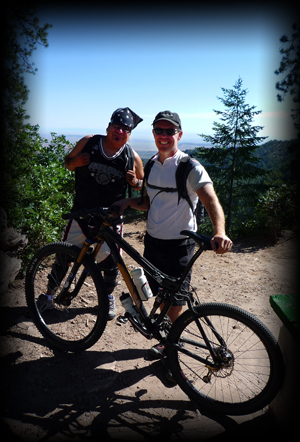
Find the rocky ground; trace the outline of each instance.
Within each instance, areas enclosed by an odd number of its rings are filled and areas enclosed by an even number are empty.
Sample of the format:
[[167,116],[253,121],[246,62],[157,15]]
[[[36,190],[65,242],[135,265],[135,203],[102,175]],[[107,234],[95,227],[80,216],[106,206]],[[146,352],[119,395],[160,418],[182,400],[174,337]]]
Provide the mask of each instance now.
[[[2,415],[2,434],[14,434],[14,440],[35,441],[104,441],[108,440],[153,441],[224,440],[224,435],[233,440],[247,440],[246,436],[260,440],[271,435],[277,435],[279,430],[271,414],[264,409],[254,415],[234,418],[207,415],[198,409],[177,386],[172,386],[165,378],[161,362],[145,360],[146,351],[157,341],[147,341],[128,324],[120,324],[116,319],[109,322],[101,339],[90,349],[79,354],[66,353],[51,350],[28,317],[25,299],[23,280],[17,280],[1,297],[1,338],[2,374],[1,379]],[[232,251],[224,256],[215,255],[212,251],[205,252],[194,266],[192,283],[197,289],[202,302],[223,302],[238,305],[256,316],[278,337],[281,322],[268,304],[270,295],[297,293],[297,271],[298,238],[291,232],[284,232],[275,245],[262,238],[251,238],[236,241]],[[125,225],[125,238],[142,253],[145,220],[138,220]],[[118,314],[123,314],[119,296],[126,286],[121,280],[115,292]]]

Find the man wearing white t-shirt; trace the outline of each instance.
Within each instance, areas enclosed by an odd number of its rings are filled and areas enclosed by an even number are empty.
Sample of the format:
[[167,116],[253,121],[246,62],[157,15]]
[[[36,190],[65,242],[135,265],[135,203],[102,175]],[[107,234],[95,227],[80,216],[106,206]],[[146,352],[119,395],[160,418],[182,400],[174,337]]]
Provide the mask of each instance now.
[[[193,254],[195,244],[193,240],[180,235],[181,230],[197,231],[195,216],[186,199],[182,198],[178,201],[178,193],[171,193],[158,190],[157,188],[176,188],[175,174],[181,158],[186,155],[178,149],[178,143],[183,134],[180,119],[177,113],[164,111],[157,114],[153,122],[153,134],[158,151],[146,183],[147,193],[141,206],[139,198],[131,198],[115,203],[121,206],[121,214],[128,206],[140,210],[148,210],[144,256],[154,265],[167,274],[173,276],[179,276],[182,272]],[[192,169],[188,176],[186,185],[189,196],[195,210],[198,197],[206,209],[213,225],[214,235],[211,242],[213,250],[219,255],[228,252],[232,246],[232,242],[225,233],[225,219],[223,211],[216,194],[210,177],[202,165],[198,162],[197,166]],[[182,312],[185,302],[180,300],[175,302],[167,313],[173,323]],[[148,281],[155,296],[157,292],[156,282],[149,277]],[[191,274],[185,282],[189,283]]]

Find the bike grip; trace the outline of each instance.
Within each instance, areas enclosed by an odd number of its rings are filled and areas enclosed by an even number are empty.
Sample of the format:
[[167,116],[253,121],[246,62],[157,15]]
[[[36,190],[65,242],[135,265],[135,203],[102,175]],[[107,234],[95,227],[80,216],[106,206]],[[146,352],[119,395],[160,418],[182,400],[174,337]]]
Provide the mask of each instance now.
[[213,250],[212,244],[211,243],[211,239],[213,238],[201,235],[202,242],[204,246],[204,250]]
[[[217,252],[219,245],[219,244],[215,242],[215,246]],[[210,244],[210,250],[213,250],[213,248]]]
[[121,210],[120,206],[116,205],[112,204],[114,205],[112,205],[107,209],[107,213],[112,214],[114,214],[118,216],[120,212],[120,208]]

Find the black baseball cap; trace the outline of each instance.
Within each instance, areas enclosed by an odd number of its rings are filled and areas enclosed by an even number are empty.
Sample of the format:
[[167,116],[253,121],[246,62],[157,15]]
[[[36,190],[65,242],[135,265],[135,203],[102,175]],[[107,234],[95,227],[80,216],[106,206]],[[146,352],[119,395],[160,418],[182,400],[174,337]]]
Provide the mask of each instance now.
[[157,122],[163,120],[171,122],[173,124],[181,129],[182,129],[181,125],[181,121],[179,115],[176,113],[171,112],[168,110],[160,112],[156,115],[156,116],[152,124],[153,125]]

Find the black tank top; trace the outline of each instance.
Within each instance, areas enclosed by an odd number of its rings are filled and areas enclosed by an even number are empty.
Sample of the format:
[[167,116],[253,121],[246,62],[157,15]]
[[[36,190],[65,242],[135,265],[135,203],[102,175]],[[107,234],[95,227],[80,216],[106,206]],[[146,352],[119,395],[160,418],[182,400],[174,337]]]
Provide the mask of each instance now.
[[76,193],[73,208],[74,211],[83,208],[91,209],[97,206],[108,207],[112,205],[115,201],[125,198],[127,185],[126,178],[126,173],[128,169],[129,156],[127,150],[132,148],[126,144],[112,157],[107,157],[102,148],[101,139],[104,137],[101,135],[96,135],[88,140],[81,153],[89,152],[90,156],[90,164],[86,166],[75,168],[75,189]]

